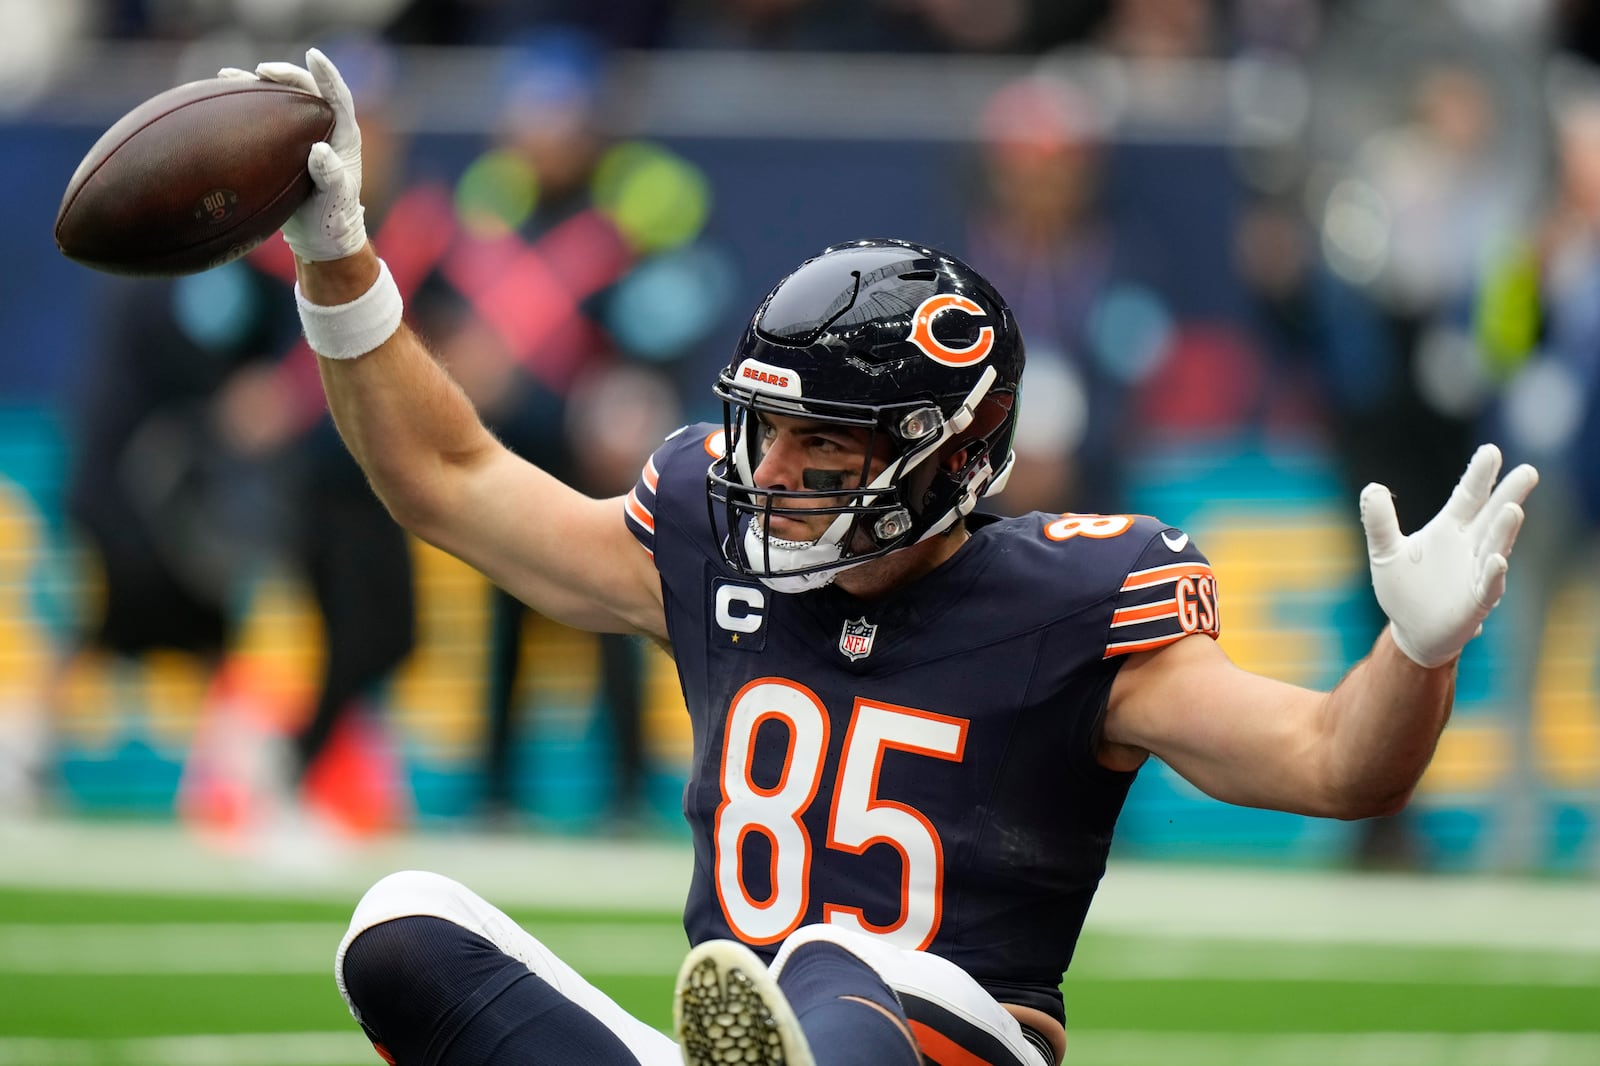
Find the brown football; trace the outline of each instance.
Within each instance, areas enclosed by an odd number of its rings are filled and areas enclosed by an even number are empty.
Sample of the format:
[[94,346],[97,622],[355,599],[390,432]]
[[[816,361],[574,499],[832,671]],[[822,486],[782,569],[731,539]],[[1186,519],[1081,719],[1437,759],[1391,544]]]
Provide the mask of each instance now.
[[66,257],[100,271],[137,276],[168,276],[197,273],[242,256],[275,232],[313,189],[306,165],[311,145],[328,138],[335,122],[331,106],[316,96],[271,82],[219,78],[186,83],[150,98],[119,120],[90,148],[66,187],[55,224],[55,242]]

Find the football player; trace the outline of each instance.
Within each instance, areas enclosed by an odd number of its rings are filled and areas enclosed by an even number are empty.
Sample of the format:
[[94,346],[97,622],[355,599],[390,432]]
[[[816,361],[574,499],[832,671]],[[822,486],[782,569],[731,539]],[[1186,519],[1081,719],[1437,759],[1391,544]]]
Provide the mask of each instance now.
[[888,239],[833,246],[783,279],[759,307],[715,386],[725,417],[669,437],[626,498],[588,499],[502,448],[400,317],[400,298],[362,226],[359,131],[337,70],[313,50],[308,69],[269,63],[257,73],[328,97],[339,115],[332,137],[309,157],[317,192],[283,230],[298,259],[300,313],[341,432],[393,514],[413,532],[462,558],[546,615],[590,630],[639,633],[672,648],[692,722],[695,753],[683,810],[693,830],[694,874],[684,916],[691,947],[677,981],[675,1041],[629,1016],[485,900],[441,875],[407,871],[382,880],[360,901],[335,963],[339,990],[384,1057],[407,1066],[482,1064],[889,1066],[918,1063],[1056,1064],[1065,1050],[1061,980],[1105,864],[1115,821],[1135,773],[1151,754],[1221,801],[1327,817],[1360,818],[1398,810],[1419,781],[1451,709],[1457,656],[1497,602],[1535,471],[1522,466],[1499,478],[1499,452],[1483,447],[1437,518],[1403,537],[1386,490],[1373,484],[1360,495],[1376,594],[1390,621],[1367,656],[1329,693],[1309,691],[1239,670],[1218,647],[1218,581],[1190,535],[1147,516],[1040,513],[1000,520],[977,509],[1006,480],[1025,353],[1004,299],[968,266],[937,250]]

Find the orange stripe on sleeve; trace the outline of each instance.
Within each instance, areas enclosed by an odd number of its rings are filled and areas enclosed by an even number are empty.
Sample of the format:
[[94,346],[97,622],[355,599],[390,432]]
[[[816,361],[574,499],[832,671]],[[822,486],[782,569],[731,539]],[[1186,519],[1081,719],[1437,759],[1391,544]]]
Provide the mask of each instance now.
[[628,515],[646,529],[653,533],[655,529],[653,514],[640,503],[635,490],[630,490],[626,498],[625,506]]
[[642,479],[646,486],[653,491],[657,490],[659,479],[659,474],[654,465],[653,456],[646,460],[642,473]]
[[910,1020],[909,1025],[926,1059],[935,1066],[993,1066],[995,1065],[963,1048],[957,1043],[926,1024],[915,1020]]
[[1113,628],[1166,617],[1177,617],[1177,603],[1175,598],[1139,606],[1119,609],[1114,612],[1111,624]]
[[1121,591],[1129,591],[1151,587],[1187,576],[1214,576],[1211,567],[1197,562],[1187,562],[1158,567],[1129,573],[1121,587]]

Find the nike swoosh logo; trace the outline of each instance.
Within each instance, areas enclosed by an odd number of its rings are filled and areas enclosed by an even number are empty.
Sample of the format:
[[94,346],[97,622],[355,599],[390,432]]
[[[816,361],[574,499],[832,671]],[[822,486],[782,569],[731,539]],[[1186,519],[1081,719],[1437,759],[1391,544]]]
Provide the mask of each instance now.
[[1189,536],[1186,534],[1180,534],[1175,538],[1163,532],[1161,536],[1164,543],[1172,552],[1177,553],[1183,551],[1189,542]]

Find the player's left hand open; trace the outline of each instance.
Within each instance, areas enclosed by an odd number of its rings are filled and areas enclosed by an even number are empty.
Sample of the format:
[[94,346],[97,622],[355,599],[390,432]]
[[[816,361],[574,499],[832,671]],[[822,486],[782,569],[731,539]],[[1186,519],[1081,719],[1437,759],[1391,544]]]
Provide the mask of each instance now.
[[1480,446],[1444,508],[1419,531],[1402,536],[1389,489],[1381,484],[1370,484],[1361,492],[1360,505],[1375,593],[1391,624],[1391,635],[1402,652],[1423,667],[1435,667],[1451,662],[1482,628],[1482,622],[1503,596],[1509,556],[1523,520],[1522,504],[1539,479],[1535,468],[1524,463],[1495,483],[1503,460],[1497,446]]
[[307,166],[316,189],[281,229],[294,255],[306,261],[323,261],[344,258],[362,249],[367,239],[361,200],[362,168],[361,135],[355,116],[352,94],[336,67],[319,49],[308,50],[306,69],[287,62],[263,62],[252,72],[230,67],[219,71],[219,77],[254,77],[287,85],[324,98],[333,108],[336,122],[329,140],[312,146]]

